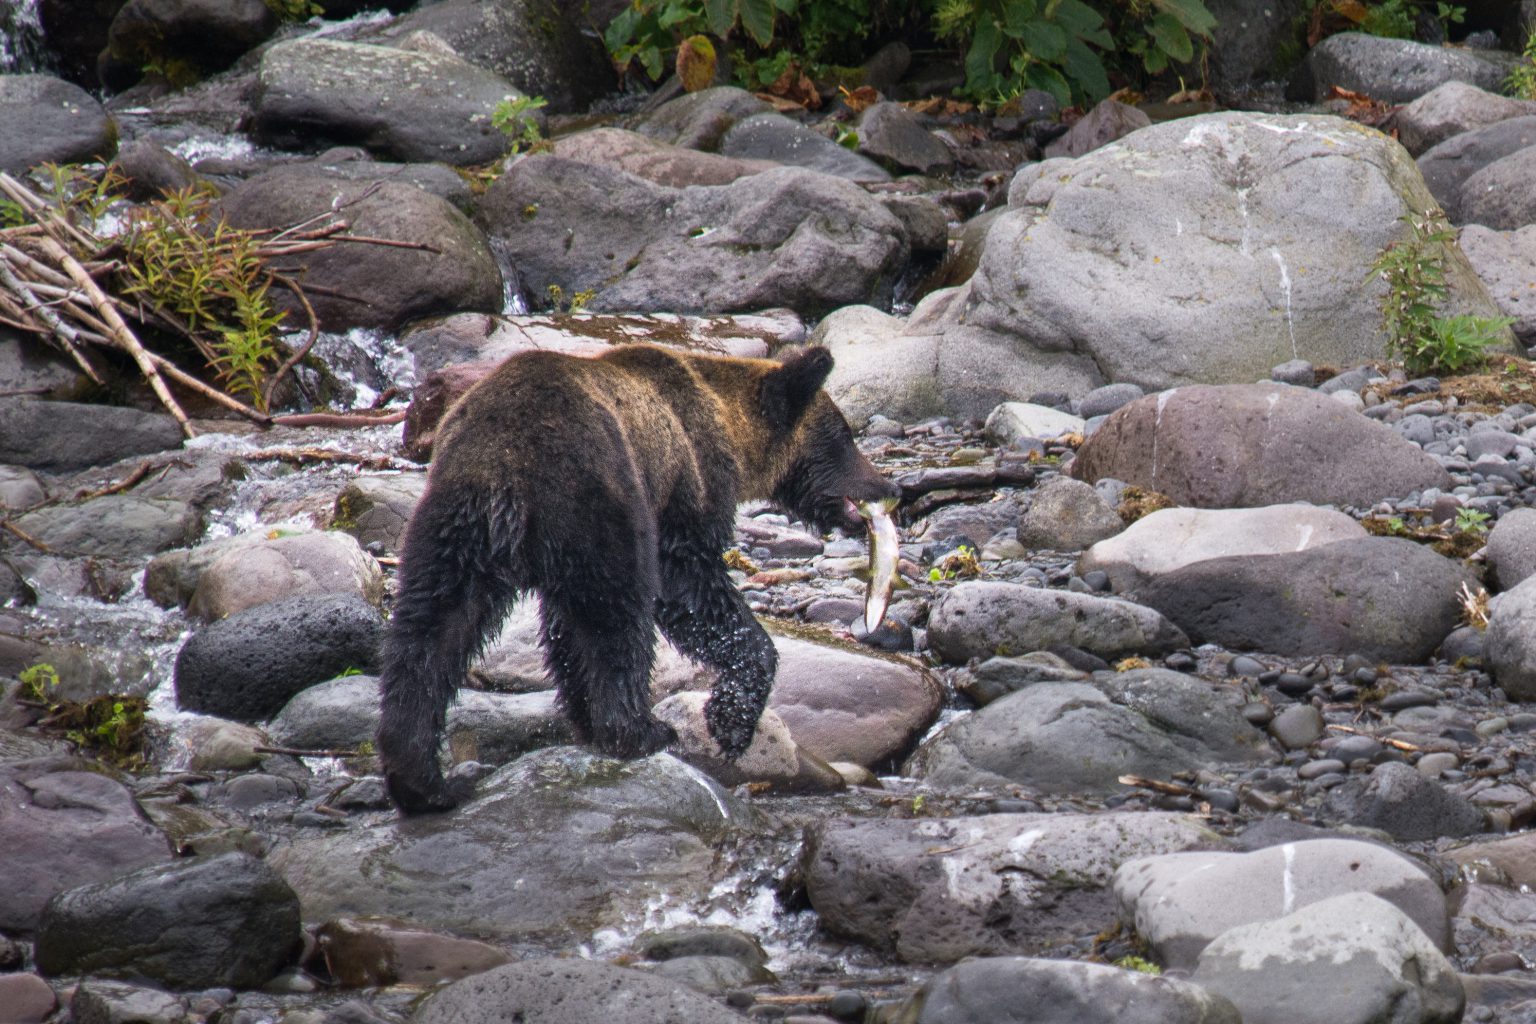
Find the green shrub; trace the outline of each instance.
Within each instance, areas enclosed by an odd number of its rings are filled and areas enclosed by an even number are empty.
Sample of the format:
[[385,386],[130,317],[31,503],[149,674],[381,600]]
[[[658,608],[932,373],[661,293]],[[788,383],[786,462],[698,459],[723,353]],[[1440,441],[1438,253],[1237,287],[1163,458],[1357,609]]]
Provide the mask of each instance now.
[[1507,91],[1513,96],[1528,100],[1536,100],[1536,27],[1533,27],[1525,43],[1521,62],[1511,70],[1504,83]]

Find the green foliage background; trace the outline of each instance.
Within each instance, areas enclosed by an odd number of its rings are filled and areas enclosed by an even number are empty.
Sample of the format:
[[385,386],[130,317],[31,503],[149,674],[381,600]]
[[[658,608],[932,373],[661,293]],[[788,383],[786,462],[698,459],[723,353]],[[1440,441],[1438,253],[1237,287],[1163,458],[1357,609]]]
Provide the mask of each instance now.
[[637,67],[655,81],[666,73],[678,39],[704,33],[731,44],[739,81],[749,85],[767,84],[793,62],[821,73],[861,62],[884,38],[915,38],[955,52],[963,62],[966,98],[994,106],[1030,88],[1046,89],[1064,104],[1097,102],[1111,91],[1111,71],[1130,82],[1165,71],[1171,64],[1196,62],[1215,22],[1202,0],[634,0],[609,24],[604,40],[620,68]]

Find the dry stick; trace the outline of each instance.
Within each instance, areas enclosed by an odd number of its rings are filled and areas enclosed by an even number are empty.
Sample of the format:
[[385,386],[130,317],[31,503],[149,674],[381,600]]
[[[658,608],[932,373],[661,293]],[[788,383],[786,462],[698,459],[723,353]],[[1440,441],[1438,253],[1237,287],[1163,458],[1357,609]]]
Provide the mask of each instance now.
[[408,414],[404,409],[383,415],[376,415],[365,413],[306,413],[276,416],[272,418],[273,425],[291,427],[312,427],[359,428],[380,425],[389,425],[402,422]]
[[1376,736],[1362,730],[1341,724],[1334,724],[1330,723],[1325,728],[1354,735],[1365,736],[1375,739],[1379,742],[1403,751],[1419,751],[1421,747],[1411,742]]
[[303,345],[293,353],[289,357],[270,378],[263,394],[263,405],[270,409],[274,391],[279,381],[297,365],[310,351],[318,338],[319,332],[318,318],[310,302],[293,279],[284,275],[268,272],[271,279],[287,288],[296,296],[306,312],[310,326],[307,338]]
[[40,240],[45,253],[59,263],[80,288],[110,328],[113,339],[130,353],[161,402],[180,424],[185,435],[190,438],[197,436],[186,415],[170,392],[150,356],[119,314],[114,304],[79,263],[54,238]]
[[179,384],[197,392],[207,398],[222,405],[264,427],[272,425],[272,417],[257,410],[188,374],[163,357],[150,351],[149,358],[161,372]]
[[26,311],[33,313],[47,325],[52,335],[61,347],[81,369],[94,384],[101,385],[102,381],[94,368],[77,348],[78,334],[75,328],[65,323],[51,307],[30,290],[28,286],[15,276],[8,255],[9,246],[0,247],[0,282],[27,301]]
[[147,477],[155,467],[151,461],[144,461],[127,476],[117,482],[92,491],[78,491],[73,500],[80,501],[85,501],[122,492],[130,489]]
[[0,519],[0,527],[10,532],[39,551],[46,554],[51,553],[51,548],[43,542],[33,537],[8,520]]

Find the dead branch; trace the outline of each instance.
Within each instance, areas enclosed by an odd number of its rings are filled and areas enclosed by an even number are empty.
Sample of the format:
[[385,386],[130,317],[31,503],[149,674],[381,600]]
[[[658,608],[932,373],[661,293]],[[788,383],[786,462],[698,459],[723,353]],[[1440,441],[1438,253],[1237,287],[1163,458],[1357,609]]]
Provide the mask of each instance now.
[[406,410],[398,411],[382,415],[359,412],[351,413],[311,413],[284,415],[272,417],[272,424],[280,426],[299,427],[361,428],[379,425],[388,425],[401,422],[406,418]]
[[154,463],[150,461],[144,461],[127,476],[121,480],[114,483],[92,491],[81,491],[76,494],[74,500],[79,501],[85,501],[126,491],[132,488],[148,476],[154,470]]
[[274,390],[284,375],[288,374],[311,350],[319,335],[319,325],[317,316],[311,303],[295,281],[286,276],[273,273],[268,273],[271,278],[289,289],[297,298],[305,310],[309,323],[309,331],[305,343],[293,352],[287,360],[270,376],[263,394],[263,407],[271,408]]
[[0,527],[6,530],[24,542],[45,554],[52,553],[52,549],[45,543],[33,537],[8,519],[0,519]]

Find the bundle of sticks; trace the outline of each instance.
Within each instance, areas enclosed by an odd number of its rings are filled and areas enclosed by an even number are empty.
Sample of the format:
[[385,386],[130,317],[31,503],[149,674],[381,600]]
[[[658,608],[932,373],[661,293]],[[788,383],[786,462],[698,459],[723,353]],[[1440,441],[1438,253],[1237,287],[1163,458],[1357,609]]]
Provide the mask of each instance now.
[[[266,426],[275,418],[187,373],[166,357],[147,348],[130,323],[186,337],[213,365],[216,356],[207,341],[171,310],[147,302],[140,296],[126,298],[114,292],[124,268],[111,237],[101,237],[77,224],[18,179],[0,171],[0,197],[19,212],[19,225],[0,228],[0,324],[41,338],[68,355],[89,379],[99,384],[103,378],[87,353],[94,347],[119,350],[129,355],[158,399],[190,438],[196,432],[169,385],[175,384]],[[320,332],[315,313],[296,280],[267,266],[268,262],[325,247],[339,240],[398,245],[412,244],[343,234],[350,227],[337,210],[282,230],[252,232],[259,240],[254,252],[271,281],[292,291],[309,318],[308,336],[267,380],[264,404],[270,405],[272,389],[309,351]],[[352,204],[367,197],[366,189]]]

